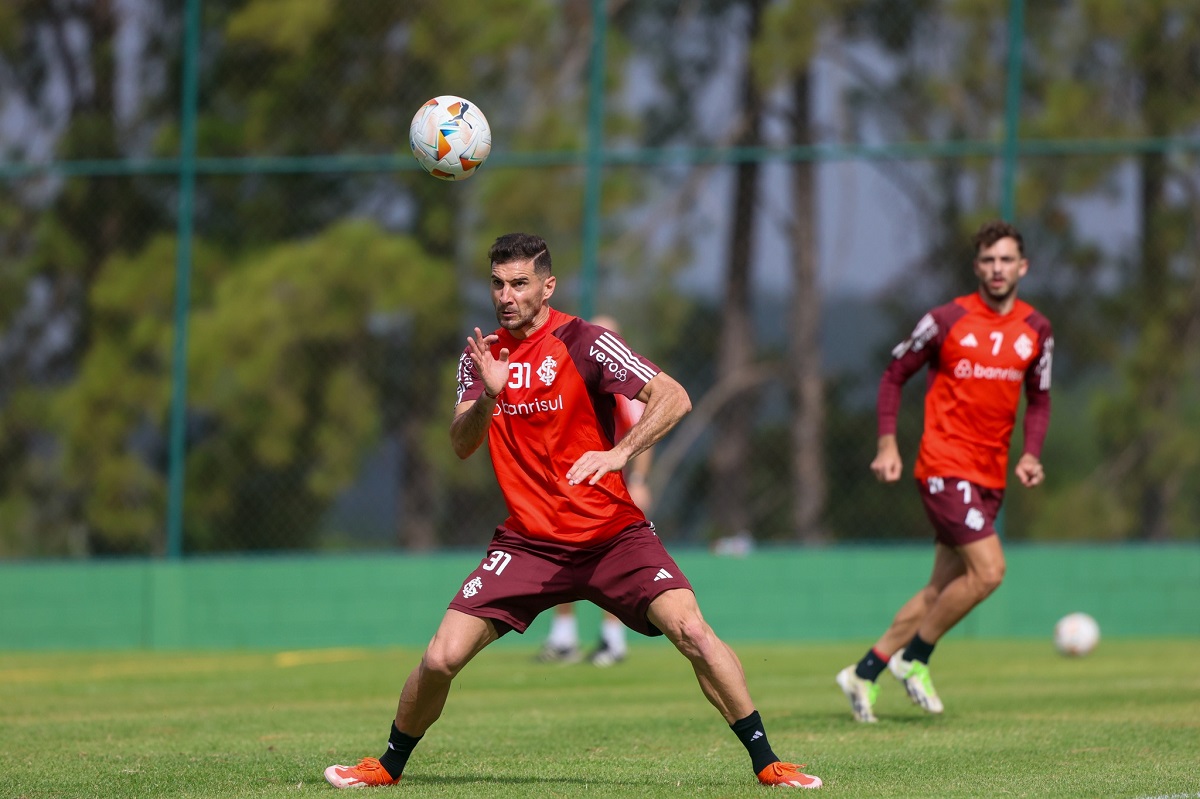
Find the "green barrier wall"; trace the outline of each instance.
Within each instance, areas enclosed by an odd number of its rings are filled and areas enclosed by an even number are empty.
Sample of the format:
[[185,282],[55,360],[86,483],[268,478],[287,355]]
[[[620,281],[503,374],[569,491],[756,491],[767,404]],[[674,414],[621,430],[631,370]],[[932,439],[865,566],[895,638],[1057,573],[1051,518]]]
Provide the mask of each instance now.
[[[430,638],[450,599],[483,554],[479,553],[255,558],[218,560],[0,564],[0,650],[94,649],[291,649],[360,646],[421,646]],[[705,617],[728,641],[857,640],[869,645],[887,625],[896,609],[927,579],[932,548],[923,546],[762,550],[740,559],[684,550],[673,554],[696,588]],[[1200,545],[1158,546],[1009,546],[1007,579],[1000,589],[951,633],[958,637],[1048,637],[1056,619],[1078,609],[1096,616],[1106,637],[1159,636],[1200,637]],[[549,621],[547,612],[525,637],[509,635],[502,644],[536,646]],[[589,636],[598,613],[589,606],[581,611],[581,634]]]

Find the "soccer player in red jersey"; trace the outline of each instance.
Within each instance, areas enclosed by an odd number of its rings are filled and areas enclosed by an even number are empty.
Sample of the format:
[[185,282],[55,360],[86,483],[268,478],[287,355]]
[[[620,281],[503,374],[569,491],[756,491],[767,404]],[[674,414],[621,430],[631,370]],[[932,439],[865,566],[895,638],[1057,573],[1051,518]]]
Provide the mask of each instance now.
[[[632,629],[647,636],[665,635],[690,662],[703,693],[746,747],[759,782],[769,785],[817,789],[823,782],[775,756],[749,693],[740,660],[703,619],[691,586],[629,494],[621,471],[630,460],[663,437],[692,408],[687,392],[675,380],[633,350],[616,334],[549,306],[556,285],[547,244],[538,236],[511,233],[496,240],[489,252],[492,298],[500,328],[489,335],[476,328],[459,361],[457,404],[449,435],[457,456],[466,459],[486,441],[510,516],[497,528],[481,564],[465,579],[419,663],[403,686],[386,750],[379,758],[367,757],[354,766],[332,765],[324,771],[328,782],[338,788],[396,784],[417,742],[441,714],[454,678],[477,653],[509,631],[524,632],[539,613],[564,602],[587,600],[614,614]],[[646,403],[642,416],[618,442],[615,436],[614,397],[617,393]]]
[[1023,388],[1027,402],[1024,420],[1023,452],[1015,466],[1016,478],[1029,489],[1045,479],[1040,455],[1049,420],[1053,339],[1050,321],[1017,297],[1018,285],[1029,269],[1020,232],[1010,224],[994,220],[981,226],[973,238],[978,291],[931,310],[919,322],[909,338],[896,347],[878,391],[878,449],[870,468],[880,482],[898,481],[903,469],[895,435],[902,385],[924,366],[929,368],[923,431],[914,475],[935,534],[935,556],[929,582],[899,609],[885,633],[859,662],[836,675],[858,721],[873,722],[878,677],[886,667],[903,683],[912,701],[930,713],[940,714],[944,707],[932,684],[928,663],[936,642],[1002,583],[1006,563],[994,523],[1004,495],[1010,441]]

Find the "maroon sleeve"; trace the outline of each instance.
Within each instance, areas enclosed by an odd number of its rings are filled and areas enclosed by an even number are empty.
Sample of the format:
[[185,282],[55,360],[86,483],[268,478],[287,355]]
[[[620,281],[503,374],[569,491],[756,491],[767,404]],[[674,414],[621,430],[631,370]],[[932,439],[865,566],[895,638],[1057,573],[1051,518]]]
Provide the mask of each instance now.
[[1054,340],[1050,323],[1046,318],[1035,312],[1028,321],[1039,334],[1040,349],[1034,368],[1028,371],[1025,379],[1026,407],[1023,426],[1024,433],[1023,452],[1040,458],[1043,445],[1048,428],[1051,408],[1050,391]]
[[[933,359],[945,338],[945,332],[962,313],[962,309],[952,303],[935,309],[924,315],[918,322],[910,336],[892,350],[892,360],[884,372],[880,382],[877,398],[877,428],[879,436],[895,434],[903,385],[918,371]],[[959,314],[953,314],[957,307]]]
[[904,384],[913,372],[908,372],[900,359],[893,359],[885,371],[880,382],[877,398],[877,428],[879,436],[895,434],[901,398],[901,391]]
[[469,347],[466,347],[460,357],[457,370],[457,387],[455,407],[466,401],[476,401],[483,394],[484,385],[470,356]]
[[649,381],[661,371],[655,364],[630,348],[620,336],[607,329],[576,318],[555,333],[563,342],[592,394],[621,394],[632,400]]

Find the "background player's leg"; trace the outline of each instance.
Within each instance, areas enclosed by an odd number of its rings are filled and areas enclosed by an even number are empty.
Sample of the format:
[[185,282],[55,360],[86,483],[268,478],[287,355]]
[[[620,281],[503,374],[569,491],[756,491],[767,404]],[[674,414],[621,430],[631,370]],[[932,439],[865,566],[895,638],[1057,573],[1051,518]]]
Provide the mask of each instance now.
[[936,714],[943,712],[943,705],[932,682],[928,664],[937,641],[995,589],[1001,582],[1005,569],[1003,553],[998,536],[994,534],[957,548],[955,552],[963,564],[964,572],[945,585],[925,614],[916,632],[902,653],[893,656],[888,667],[896,677],[901,680],[913,702],[929,712]]
[[[963,573],[947,583],[925,614],[916,632],[926,641],[934,643],[939,639],[996,589],[1002,582],[1006,567],[1002,546],[998,536],[991,535],[958,548],[957,556],[963,565]],[[939,549],[948,549],[940,544]]]
[[616,616],[607,611],[602,611],[602,615],[599,644],[595,650],[589,654],[588,659],[594,666],[607,667],[622,662],[627,654],[626,627]]
[[904,647],[918,631],[932,609],[938,602],[946,588],[968,572],[964,558],[952,548],[938,542],[935,546],[935,560],[928,583],[908,600],[895,615],[889,627],[875,644],[875,650],[889,656]]
[[897,612],[888,628],[873,647],[855,664],[848,666],[838,673],[836,680],[849,701],[855,720],[862,722],[876,722],[874,707],[878,691],[877,678],[888,666],[893,655],[900,655],[906,645],[910,643],[930,611],[936,604],[945,587],[966,574],[966,564],[955,550],[938,542],[935,546],[934,563],[928,583],[908,600]]
[[573,603],[563,603],[555,607],[549,634],[535,660],[546,663],[573,663],[579,661],[582,657],[579,646],[578,625]]

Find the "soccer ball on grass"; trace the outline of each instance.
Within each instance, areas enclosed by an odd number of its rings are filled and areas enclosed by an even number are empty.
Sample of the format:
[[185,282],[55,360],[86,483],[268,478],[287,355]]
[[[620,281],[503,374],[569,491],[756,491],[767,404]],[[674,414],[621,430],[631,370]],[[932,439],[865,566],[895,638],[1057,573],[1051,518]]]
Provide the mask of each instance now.
[[1093,617],[1085,613],[1075,612],[1065,616],[1057,622],[1054,632],[1054,640],[1056,648],[1061,654],[1072,656],[1082,656],[1091,652],[1099,642],[1100,632],[1098,624]]
[[414,157],[427,172],[437,178],[449,181],[463,180],[473,175],[486,160],[491,151],[492,137],[488,121],[478,106],[464,98],[452,95],[441,95],[431,99],[418,110],[410,125],[410,144]]

